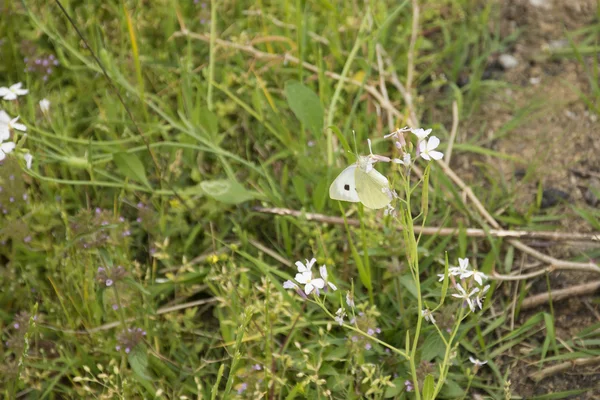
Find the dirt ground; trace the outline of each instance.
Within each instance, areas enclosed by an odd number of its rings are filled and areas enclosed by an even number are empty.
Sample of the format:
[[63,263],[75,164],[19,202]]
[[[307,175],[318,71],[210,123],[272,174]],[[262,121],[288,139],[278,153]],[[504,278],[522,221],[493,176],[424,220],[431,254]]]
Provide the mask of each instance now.
[[[524,213],[534,202],[540,181],[544,188],[568,195],[568,202],[581,207],[600,207],[600,200],[594,197],[591,187],[600,187],[600,118],[589,111],[577,92],[591,93],[584,67],[573,57],[551,58],[549,49],[571,49],[565,31],[571,32],[596,23],[597,0],[507,0],[498,2],[501,8],[500,32],[504,38],[519,30],[520,34],[512,46],[504,52],[513,64],[494,78],[507,82],[510,88],[501,89],[485,102],[475,121],[464,121],[462,135],[475,134],[480,122],[486,122],[489,137],[494,137],[488,147],[505,154],[518,157],[522,162],[494,159],[486,160],[497,168],[497,174],[507,182],[517,182],[518,190],[513,187],[516,207]],[[544,330],[540,334],[529,339],[513,349],[511,355],[496,361],[504,372],[508,367],[512,394],[528,398],[538,395],[583,388],[595,388],[588,393],[570,397],[580,399],[600,399],[600,365],[576,366],[563,373],[557,373],[536,383],[527,376],[539,370],[537,364],[529,365],[530,360],[522,356],[527,349],[524,344],[543,344]],[[582,329],[600,321],[599,297],[598,293],[553,303],[556,320],[556,336],[565,341],[571,339]],[[596,275],[565,271],[553,273],[550,280],[553,290],[600,278]],[[593,228],[564,204],[558,204],[559,210],[570,217],[559,221],[562,230],[568,232],[592,232]],[[556,257],[565,259],[579,255],[584,248],[574,245],[550,244],[539,250]],[[518,128],[498,137],[504,126],[524,109],[534,110]],[[531,281],[529,295],[547,292],[546,276]],[[452,166],[468,174],[471,159],[457,157]],[[536,313],[550,310],[547,305],[520,314],[517,325]],[[512,294],[513,288],[509,285],[504,291]]]

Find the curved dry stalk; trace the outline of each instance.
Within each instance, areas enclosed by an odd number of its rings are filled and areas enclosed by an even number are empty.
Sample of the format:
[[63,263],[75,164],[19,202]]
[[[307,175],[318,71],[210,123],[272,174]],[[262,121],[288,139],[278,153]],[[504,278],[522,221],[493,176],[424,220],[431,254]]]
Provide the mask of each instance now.
[[[525,231],[494,229],[486,231],[482,229],[472,228],[467,228],[462,231],[469,237],[479,237],[483,238],[488,236],[505,238],[542,239],[552,241],[578,241],[585,242],[600,243],[600,233],[592,234],[539,231]],[[315,213],[308,213],[296,210],[284,208],[279,208],[255,207],[254,210],[261,213],[271,214],[301,218],[311,221],[323,222],[338,225],[344,225],[344,218],[338,217]],[[452,236],[460,234],[459,228],[436,227],[425,227],[415,226],[414,229],[416,233],[427,235]],[[347,219],[348,224],[352,226],[360,226],[360,221],[356,219]],[[566,262],[567,268],[562,268],[564,263],[557,265],[561,269],[567,269],[572,263]],[[396,228],[401,231],[402,227],[399,226]]]
[[524,300],[521,305],[521,309],[530,309],[551,301],[557,301],[572,297],[585,295],[593,293],[600,289],[600,280],[594,281],[579,285],[569,287],[564,289],[554,290],[529,297]]
[[600,355],[595,357],[585,358],[580,358],[550,366],[545,368],[538,372],[533,373],[529,375],[529,378],[536,382],[539,382],[545,378],[553,375],[570,369],[576,366],[581,366],[592,365],[600,363]]

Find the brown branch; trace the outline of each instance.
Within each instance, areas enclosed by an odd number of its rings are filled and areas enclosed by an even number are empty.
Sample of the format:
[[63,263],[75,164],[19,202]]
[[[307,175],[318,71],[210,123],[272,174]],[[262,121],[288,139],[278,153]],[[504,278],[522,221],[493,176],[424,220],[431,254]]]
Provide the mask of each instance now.
[[[539,231],[523,231],[513,230],[491,229],[486,231],[482,229],[472,228],[468,228],[463,230],[468,237],[486,237],[490,236],[495,237],[529,239],[541,239],[553,241],[579,241],[600,243],[600,233],[591,234]],[[338,217],[315,213],[307,213],[291,209],[281,208],[277,208],[255,207],[254,210],[261,213],[271,214],[301,218],[311,221],[322,222],[338,225],[344,225],[344,218]],[[414,226],[415,233],[427,235],[452,236],[459,234],[459,228],[429,227]],[[360,221],[355,219],[347,219],[348,224],[352,226],[360,226]],[[401,231],[401,225],[396,228]]]
[[566,288],[543,293],[526,298],[521,305],[521,309],[530,309],[549,302],[550,298],[551,298],[553,302],[565,299],[571,297],[580,296],[590,294],[600,289],[600,280],[596,280],[591,282]]
[[548,377],[561,372],[566,371],[576,366],[583,366],[592,365],[600,363],[600,356],[595,356],[597,357],[580,358],[569,361],[564,362],[545,368],[541,371],[530,374],[529,378],[536,382],[538,382]]

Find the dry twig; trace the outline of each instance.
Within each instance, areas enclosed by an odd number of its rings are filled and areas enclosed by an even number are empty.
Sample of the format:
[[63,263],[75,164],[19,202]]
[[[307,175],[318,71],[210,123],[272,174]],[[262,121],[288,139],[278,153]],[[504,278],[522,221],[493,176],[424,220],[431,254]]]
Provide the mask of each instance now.
[[548,377],[553,375],[570,369],[576,366],[583,366],[592,365],[600,363],[600,355],[595,357],[585,358],[580,358],[550,366],[543,369],[541,371],[530,374],[529,376],[533,381],[538,382]]
[[565,299],[571,297],[580,296],[590,294],[600,289],[600,280],[590,282],[558,290],[554,290],[529,297],[524,300],[521,305],[521,309],[530,309],[546,303],[551,299],[553,302]]

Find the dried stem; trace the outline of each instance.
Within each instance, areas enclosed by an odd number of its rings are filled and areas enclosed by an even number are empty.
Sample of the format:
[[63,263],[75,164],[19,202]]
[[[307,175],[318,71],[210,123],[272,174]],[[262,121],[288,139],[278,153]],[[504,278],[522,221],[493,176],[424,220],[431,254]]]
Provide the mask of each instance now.
[[545,378],[553,375],[570,369],[576,366],[583,366],[592,365],[600,363],[600,355],[595,357],[585,358],[580,358],[569,361],[564,362],[542,369],[541,371],[530,374],[529,376],[533,381],[538,382]]
[[600,289],[600,280],[594,281],[579,285],[569,287],[564,289],[554,290],[529,297],[524,300],[521,305],[521,309],[530,309],[546,303],[552,299],[553,302],[572,297],[585,295],[593,293]]
[[[542,239],[552,241],[578,241],[600,243],[600,234],[592,234],[538,231],[525,231],[494,229],[486,230],[474,228],[468,228],[463,231],[469,237],[495,237],[529,239]],[[275,208],[255,207],[254,210],[261,213],[271,214],[301,218],[311,221],[321,222],[339,225],[344,225],[344,218],[338,217],[315,213],[308,213],[296,210],[284,208]],[[426,227],[414,226],[415,233],[427,235],[452,236],[459,234],[459,228],[431,227]],[[360,221],[355,219],[347,219],[348,224],[352,226],[360,226]],[[401,230],[400,226],[396,229]],[[566,263],[570,265],[573,263]]]

